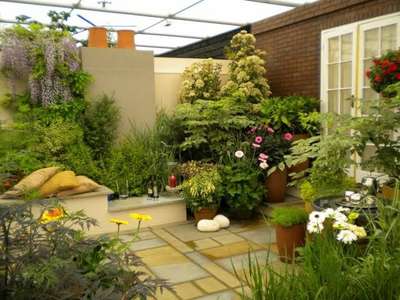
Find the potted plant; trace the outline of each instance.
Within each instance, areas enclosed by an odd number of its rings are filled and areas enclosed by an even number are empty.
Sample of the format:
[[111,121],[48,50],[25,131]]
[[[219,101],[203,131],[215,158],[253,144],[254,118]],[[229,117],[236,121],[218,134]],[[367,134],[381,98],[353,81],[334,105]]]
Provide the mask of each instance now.
[[384,90],[390,85],[400,81],[400,50],[389,50],[380,57],[373,60],[373,64],[370,69],[366,71],[366,75],[369,79],[371,88],[380,93],[384,96],[391,96],[395,94],[394,91]]
[[180,185],[181,193],[189,208],[193,211],[196,222],[200,221],[202,219],[212,219],[216,215],[219,205],[218,197],[216,197],[216,190],[221,181],[221,178],[216,167],[209,170],[203,170],[186,180]]
[[255,151],[250,149],[250,148],[247,144],[243,144],[240,148],[233,153],[228,152],[221,168],[222,185],[220,185],[219,194],[224,204],[226,204],[232,217],[239,219],[247,219],[251,217],[262,201],[265,194],[265,190],[262,185],[263,180],[262,171],[259,167],[254,164],[255,158]]
[[276,231],[277,245],[279,253],[280,259],[283,262],[292,262],[295,255],[295,249],[304,245],[305,244],[306,222],[307,224],[308,215],[303,209],[295,207],[282,207],[272,210],[272,217],[271,221],[276,227]]
[[284,202],[287,182],[287,170],[284,158],[289,152],[291,141],[294,135],[288,132],[282,134],[276,131],[271,127],[266,125],[250,128],[251,136],[251,145],[255,150],[257,154],[257,163],[260,169],[266,171],[267,178],[265,183],[267,190],[267,201],[272,202]]
[[[295,141],[303,139],[319,134],[320,125],[319,100],[310,97],[294,96],[290,96],[288,97],[277,97],[265,100],[261,105],[261,114],[263,122],[270,125],[274,130],[281,133],[290,132],[293,136],[292,141]],[[308,159],[303,162],[289,167],[288,170],[288,174],[300,172],[309,168],[309,161]]]

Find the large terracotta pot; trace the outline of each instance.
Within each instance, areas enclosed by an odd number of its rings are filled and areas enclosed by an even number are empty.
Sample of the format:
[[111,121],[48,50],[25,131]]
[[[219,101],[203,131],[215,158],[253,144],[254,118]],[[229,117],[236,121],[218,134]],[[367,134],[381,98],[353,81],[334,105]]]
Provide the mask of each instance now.
[[286,189],[287,181],[287,169],[281,170],[277,168],[267,179],[265,184],[267,189],[267,201],[270,202],[276,203],[277,202],[283,202],[285,198]]
[[117,33],[118,37],[117,44],[117,48],[122,48],[135,49],[135,42],[134,38],[135,32],[131,30],[118,30]]
[[305,224],[297,224],[299,225],[294,225],[290,227],[284,227],[280,225],[276,225],[276,234],[277,244],[280,260],[283,262],[291,262],[296,255],[295,250],[298,247],[304,246],[305,242],[306,232],[306,228]]
[[394,188],[387,185],[383,185],[382,188],[382,194],[384,199],[388,200],[392,200],[394,196]]
[[89,28],[88,47],[97,48],[106,48],[108,47],[107,36],[107,32],[106,28],[100,27],[91,27],[93,28]]
[[[289,182],[290,180],[290,174],[293,173],[298,173],[303,171],[309,168],[310,167],[310,163],[309,160],[306,161],[290,167],[288,168]],[[294,134],[293,140],[291,141],[298,141],[296,140],[306,139],[310,137],[309,134]]]
[[212,219],[216,216],[217,212],[217,208],[201,208],[200,210],[196,210],[194,211],[194,215],[196,223],[203,219]]

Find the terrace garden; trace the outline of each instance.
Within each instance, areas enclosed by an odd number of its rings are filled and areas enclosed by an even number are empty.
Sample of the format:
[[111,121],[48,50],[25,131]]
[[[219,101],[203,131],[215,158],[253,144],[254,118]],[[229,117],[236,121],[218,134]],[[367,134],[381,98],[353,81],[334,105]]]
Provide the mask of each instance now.
[[[0,299],[266,299],[381,300],[400,299],[400,146],[398,135],[400,100],[400,51],[389,51],[376,59],[367,74],[372,88],[381,95],[379,100],[370,101],[367,115],[354,116],[320,113],[320,100],[305,96],[275,97],[268,84],[268,71],[265,67],[266,54],[255,46],[255,36],[244,31],[235,35],[226,48],[226,57],[229,61],[227,76],[221,74],[222,65],[211,59],[201,60],[186,68],[182,75],[178,103],[173,112],[159,111],[153,125],[143,129],[133,124],[128,134],[118,135],[121,111],[114,96],[105,94],[93,97],[87,92],[95,78],[83,69],[78,48],[62,15],[53,14],[53,24],[33,23],[27,27],[19,24],[0,32],[1,70],[9,85],[10,92],[2,101],[2,106],[13,119],[0,127]],[[166,206],[158,207],[157,202],[163,197],[174,203],[184,203],[184,214],[188,209],[188,220],[177,224],[147,225],[172,213]],[[158,209],[154,214],[146,214],[126,208],[140,198]],[[98,203],[90,206],[95,213],[88,215],[86,194],[105,190]],[[370,174],[359,180],[354,177],[353,168],[361,168]],[[363,160],[366,147],[373,145],[374,153]],[[104,221],[113,229],[103,233]],[[104,210],[114,206],[112,218]],[[78,209],[70,209],[66,203],[74,203]],[[97,226],[99,231],[94,234],[89,230]]]

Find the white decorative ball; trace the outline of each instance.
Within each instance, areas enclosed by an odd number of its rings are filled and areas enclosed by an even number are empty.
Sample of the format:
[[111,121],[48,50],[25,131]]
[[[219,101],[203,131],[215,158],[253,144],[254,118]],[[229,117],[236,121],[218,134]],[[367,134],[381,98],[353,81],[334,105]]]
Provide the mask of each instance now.
[[219,224],[220,228],[226,228],[230,226],[230,220],[226,217],[223,215],[218,215],[216,216],[215,216],[213,220],[217,222]]
[[204,220],[200,220],[197,224],[197,229],[202,232],[211,232],[218,231],[220,228],[219,223],[213,220],[202,219]]

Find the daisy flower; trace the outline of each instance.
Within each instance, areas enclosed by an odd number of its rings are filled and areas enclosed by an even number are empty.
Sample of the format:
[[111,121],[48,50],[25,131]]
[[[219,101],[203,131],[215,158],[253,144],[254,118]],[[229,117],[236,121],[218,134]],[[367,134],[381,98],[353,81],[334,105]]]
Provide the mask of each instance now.
[[268,168],[270,166],[264,161],[262,161],[259,166],[260,166],[260,168],[264,169],[264,170]]
[[326,217],[326,214],[324,212],[314,211],[309,215],[309,221],[313,223],[321,223],[321,224],[325,221]]
[[350,230],[345,229],[347,230],[342,230],[338,233],[337,238],[337,239],[345,244],[351,244],[352,242],[357,240],[357,235],[353,232]]
[[234,157],[241,158],[244,156],[244,152],[240,150],[236,151],[234,155],[236,156]]
[[307,225],[307,231],[310,233],[320,233],[323,229],[324,228],[323,223],[315,222],[309,222]]

